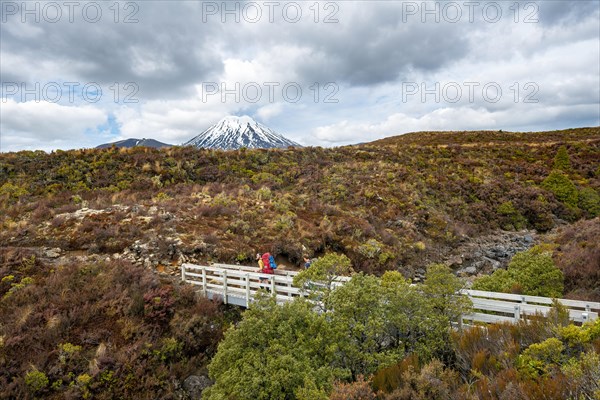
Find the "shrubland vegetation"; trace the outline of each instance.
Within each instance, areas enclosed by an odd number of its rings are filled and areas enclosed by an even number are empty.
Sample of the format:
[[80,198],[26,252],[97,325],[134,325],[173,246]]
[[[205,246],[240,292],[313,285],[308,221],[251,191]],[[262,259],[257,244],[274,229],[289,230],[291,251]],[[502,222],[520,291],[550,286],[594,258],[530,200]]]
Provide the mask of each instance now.
[[74,264],[55,266],[45,265],[21,250],[8,252],[0,266],[0,342],[0,398],[92,398],[103,399],[126,398],[175,398],[177,388],[172,383],[203,369],[214,352],[230,319],[219,305],[196,295],[190,287],[180,287],[169,281],[161,281],[150,271],[142,267],[119,262]]
[[[330,149],[244,150],[229,152],[180,148],[157,150],[148,148],[0,153],[0,398],[186,398],[180,382],[191,374],[209,374],[216,383],[204,394],[208,399],[245,398],[334,399],[600,399],[600,323],[570,326],[559,306],[548,319],[452,331],[449,326],[470,306],[454,293],[464,285],[440,261],[445,252],[468,238],[502,229],[552,231],[548,244],[514,257],[509,267],[474,283],[481,289],[600,300],[600,131],[599,127],[544,133],[473,132],[412,134],[363,145]],[[296,278],[297,286],[313,290],[311,298],[280,306],[266,295],[241,317],[227,308],[207,300],[150,269],[108,256],[138,247],[144,243],[176,264],[175,249],[191,260],[252,263],[256,251],[268,251],[294,265],[306,254],[320,257]],[[53,261],[38,257],[40,248],[57,247],[73,257]],[[414,269],[428,266],[425,282],[411,286]],[[351,281],[333,291],[336,275],[354,273]]]
[[279,307],[269,296],[261,299],[246,313],[238,326],[228,331],[209,367],[210,375],[216,382],[206,395],[208,399],[230,398],[235,397],[250,399],[297,398],[306,399],[326,398],[336,380],[351,382],[362,376],[371,376],[382,367],[400,362],[406,355],[415,354],[425,362],[435,356],[449,360],[453,351],[450,345],[450,325],[459,315],[469,310],[469,300],[455,293],[461,284],[447,267],[434,265],[429,268],[425,284],[414,288],[399,272],[386,272],[381,278],[361,273],[355,274],[350,281],[335,289],[328,286],[329,276],[311,272],[326,269],[340,259],[339,255],[327,254],[298,276],[297,284],[306,283],[308,277],[313,284],[324,283],[319,291],[313,291],[314,301],[324,303],[320,307],[302,298]]
[[[279,306],[266,294],[247,311],[238,325],[228,330],[209,366],[210,375],[216,383],[204,393],[206,399],[379,399],[595,399],[600,398],[600,320],[580,326],[569,324],[568,313],[557,303],[548,317],[537,316],[513,325],[509,323],[453,330],[450,323],[471,308],[468,299],[455,295],[462,284],[447,267],[432,264],[422,285],[410,285],[398,272],[386,272],[381,278],[361,273],[355,274],[350,281],[333,290],[325,284],[312,300],[325,303],[323,307],[315,307],[315,303],[302,299]],[[311,273],[310,269],[322,270],[339,256],[327,254],[297,280],[306,283],[305,276],[311,276],[318,283],[330,282],[326,274]]]
[[[415,268],[441,261],[440,257],[466,236],[472,237],[499,229],[534,229],[545,233],[562,220],[572,222],[600,215],[600,127],[543,133],[472,132],[411,134],[363,145],[330,149],[244,150],[229,152],[183,148],[156,150],[147,148],[59,151],[50,154],[28,151],[0,154],[0,225],[0,245],[35,246],[43,245],[102,254],[120,252],[138,240],[166,249],[175,236],[181,243],[179,248],[193,259],[250,262],[257,250],[267,251],[298,264],[304,252],[317,256],[328,250],[344,252],[358,270],[375,273],[396,269],[411,277]],[[83,207],[109,211],[72,219],[69,214]]]

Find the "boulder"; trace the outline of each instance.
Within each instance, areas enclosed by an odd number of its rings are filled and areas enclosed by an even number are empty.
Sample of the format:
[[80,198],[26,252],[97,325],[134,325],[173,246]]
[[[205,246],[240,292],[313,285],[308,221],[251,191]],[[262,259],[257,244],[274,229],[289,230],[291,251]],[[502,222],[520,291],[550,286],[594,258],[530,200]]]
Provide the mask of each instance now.
[[471,275],[473,275],[477,273],[477,268],[474,266],[470,266],[463,269],[464,273]]
[[44,252],[44,256],[50,258],[57,258],[61,256],[62,250],[59,248],[54,248],[52,249],[48,249]]
[[194,375],[190,375],[185,379],[183,383],[183,387],[191,399],[201,399],[201,395],[203,391],[207,388],[213,384],[208,377],[201,375],[200,376]]

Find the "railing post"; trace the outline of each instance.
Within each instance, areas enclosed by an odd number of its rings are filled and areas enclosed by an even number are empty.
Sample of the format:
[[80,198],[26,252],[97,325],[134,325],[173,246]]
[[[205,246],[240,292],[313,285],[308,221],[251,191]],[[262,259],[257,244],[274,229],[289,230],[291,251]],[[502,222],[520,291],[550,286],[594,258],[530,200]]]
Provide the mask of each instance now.
[[184,284],[186,280],[185,273],[185,264],[182,264],[181,267],[181,279],[183,283],[184,281]]
[[587,321],[588,323],[589,318],[589,314],[587,312],[583,312],[585,313],[582,313],[582,322],[584,325]]
[[204,297],[207,297],[207,283],[206,270],[203,266],[202,271],[202,283],[203,293]]
[[250,304],[250,286],[249,273],[247,273],[245,274],[246,284],[246,308],[248,308]]
[[223,300],[224,304],[227,304],[227,270],[223,270]]
[[519,321],[521,316],[520,315],[520,305],[515,305],[514,308],[514,318],[515,322],[517,322]]
[[293,286],[293,277],[288,273],[290,272],[286,272],[286,278],[288,281],[287,285],[288,289],[286,296],[290,301],[293,300],[293,295],[291,291],[291,289]]
[[525,296],[521,296],[521,303],[523,304],[527,304]]
[[275,295],[276,297],[276,288],[275,281],[275,277],[274,274],[271,278],[271,289],[272,295]]
[[591,311],[591,307],[590,304],[586,304],[585,307],[585,311],[589,313]]

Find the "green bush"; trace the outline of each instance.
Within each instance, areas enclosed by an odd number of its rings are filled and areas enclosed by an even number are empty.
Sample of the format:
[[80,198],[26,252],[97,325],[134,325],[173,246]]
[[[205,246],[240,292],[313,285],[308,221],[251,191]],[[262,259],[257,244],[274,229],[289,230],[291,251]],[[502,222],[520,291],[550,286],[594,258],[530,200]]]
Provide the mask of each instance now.
[[157,202],[167,201],[171,199],[171,196],[163,192],[159,192],[153,199],[156,203]]
[[58,348],[59,350],[59,359],[63,364],[67,362],[68,358],[69,359],[78,353],[82,350],[82,346],[74,345],[68,342],[67,342],[63,344],[59,344]]
[[14,201],[18,200],[19,198],[30,193],[24,187],[7,182],[0,187],[0,197],[6,196],[9,200]]
[[203,394],[203,398],[208,400],[232,398],[243,399],[292,399],[299,398],[301,393],[329,390],[334,379],[345,377],[342,370],[332,367],[339,338],[334,328],[324,315],[313,312],[313,305],[305,301],[301,300],[278,306],[272,298],[263,298],[253,305],[244,315],[243,319],[238,326],[229,330],[220,344],[216,355],[209,366],[210,377],[215,381],[215,385],[207,389]]
[[527,220],[514,206],[513,201],[506,201],[498,206],[497,213],[504,217],[506,222],[503,228],[507,229],[513,228],[518,230],[526,227]]
[[265,201],[270,200],[272,197],[272,193],[269,187],[261,187],[261,188],[257,190],[256,195],[258,200]]
[[578,192],[575,185],[566,174],[559,170],[553,170],[543,182],[542,186],[546,189],[554,193],[557,199],[567,205],[573,208],[576,208],[578,203]]
[[362,255],[367,258],[372,259],[378,256],[382,252],[384,245],[375,239],[369,239],[366,243],[362,244],[358,247],[358,252]]
[[[455,292],[463,285],[446,266],[434,265],[429,268],[424,285],[413,286],[398,272],[387,272],[380,278],[372,275],[354,274],[351,280],[332,290],[324,301],[327,305],[328,312],[316,312],[314,303],[302,298],[279,306],[272,297],[261,297],[244,313],[242,322],[228,331],[209,367],[209,373],[215,384],[204,393],[208,400],[229,398],[246,399],[295,399],[322,398],[324,393],[330,391],[335,379],[354,380],[361,376],[375,373],[378,369],[398,363],[407,353],[426,360],[445,355],[450,349],[450,323],[469,310],[469,300]],[[316,271],[331,271],[341,264],[350,264],[344,256],[330,254],[316,261],[305,273],[316,267]]]
[[579,207],[583,210],[587,211],[592,217],[600,216],[600,195],[595,189],[591,188],[582,188],[579,192]]
[[571,164],[567,150],[565,146],[561,146],[555,155],[553,169],[560,170],[566,172],[571,171]]
[[334,286],[334,282],[338,282],[341,276],[347,276],[354,272],[352,268],[352,264],[349,258],[345,254],[329,253],[324,256],[317,259],[313,262],[309,268],[302,271],[294,277],[293,282],[294,286],[310,291],[309,296],[318,298],[323,301],[323,305],[326,309],[328,297]]
[[533,377],[537,375],[544,375],[549,373],[552,367],[559,365],[562,363],[564,347],[563,343],[557,338],[549,338],[543,342],[530,345],[518,359],[518,366],[520,370],[528,376]]
[[527,251],[517,254],[513,257],[506,270],[500,269],[496,271],[491,275],[482,277],[476,280],[473,285],[473,289],[479,290],[512,293],[518,293],[528,295],[551,297],[561,297],[564,289],[564,279],[563,274],[555,265],[550,253],[545,251],[538,246]]
[[45,373],[35,369],[26,374],[25,379],[25,384],[32,392],[36,393],[41,391],[47,387],[49,383],[49,380]]

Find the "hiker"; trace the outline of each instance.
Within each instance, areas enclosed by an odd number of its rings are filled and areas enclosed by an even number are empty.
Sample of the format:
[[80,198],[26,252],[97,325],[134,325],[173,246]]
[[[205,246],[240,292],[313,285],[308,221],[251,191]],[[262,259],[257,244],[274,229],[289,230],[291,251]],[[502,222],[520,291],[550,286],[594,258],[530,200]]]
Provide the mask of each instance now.
[[[256,255],[256,259],[258,263],[259,271],[261,273],[265,272],[264,271],[265,266],[260,253],[257,253]],[[266,278],[262,278],[262,277],[258,279],[260,283],[266,283]]]
[[307,269],[311,266],[312,261],[307,257],[309,256],[304,256],[304,268]]
[[[259,271],[260,273],[269,274],[274,274],[274,271],[271,265],[270,260],[271,257],[269,253],[265,253],[262,255],[258,252],[256,256],[258,263],[259,267]],[[267,283],[269,279],[262,277],[258,279],[260,283]],[[267,290],[269,290],[268,287]]]
[[263,267],[262,272],[268,274],[274,274],[274,270],[276,267],[274,264],[274,260],[270,253],[265,253],[261,255],[261,260],[263,264]]

